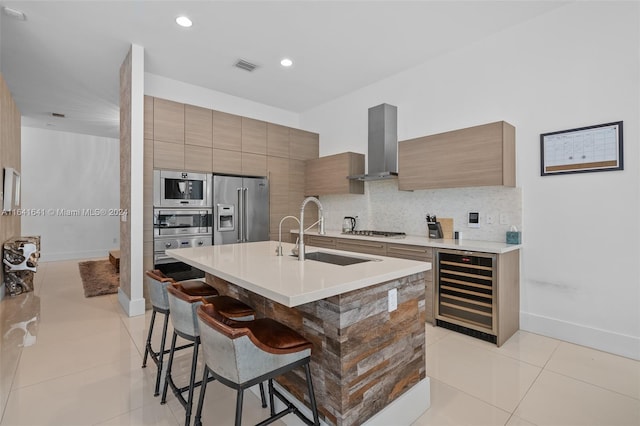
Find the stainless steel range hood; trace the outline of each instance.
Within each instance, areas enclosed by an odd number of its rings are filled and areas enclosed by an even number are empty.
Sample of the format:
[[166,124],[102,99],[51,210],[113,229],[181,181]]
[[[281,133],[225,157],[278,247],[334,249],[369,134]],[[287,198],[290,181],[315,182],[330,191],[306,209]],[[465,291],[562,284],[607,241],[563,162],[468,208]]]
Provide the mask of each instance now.
[[367,181],[397,178],[397,107],[387,104],[382,104],[368,109],[368,148],[367,159],[368,169],[367,174],[348,176],[348,179]]

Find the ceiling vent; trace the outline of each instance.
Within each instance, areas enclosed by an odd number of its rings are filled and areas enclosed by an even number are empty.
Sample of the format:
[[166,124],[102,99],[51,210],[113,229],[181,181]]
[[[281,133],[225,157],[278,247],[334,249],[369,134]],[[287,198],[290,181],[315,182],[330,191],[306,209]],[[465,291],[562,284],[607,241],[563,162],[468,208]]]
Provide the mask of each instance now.
[[65,118],[65,114],[53,112],[50,114],[54,117],[59,118]]
[[254,64],[249,62],[242,59],[240,59],[235,63],[235,67],[251,72],[255,70],[258,66]]

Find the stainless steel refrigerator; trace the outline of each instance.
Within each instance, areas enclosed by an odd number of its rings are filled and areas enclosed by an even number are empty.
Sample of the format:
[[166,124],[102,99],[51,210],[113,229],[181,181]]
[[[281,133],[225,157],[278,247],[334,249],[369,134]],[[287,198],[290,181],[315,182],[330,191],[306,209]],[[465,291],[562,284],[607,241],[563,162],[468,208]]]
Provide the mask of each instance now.
[[246,177],[213,175],[213,212],[214,218],[213,245],[261,241],[269,241],[269,186],[267,178],[261,177]]

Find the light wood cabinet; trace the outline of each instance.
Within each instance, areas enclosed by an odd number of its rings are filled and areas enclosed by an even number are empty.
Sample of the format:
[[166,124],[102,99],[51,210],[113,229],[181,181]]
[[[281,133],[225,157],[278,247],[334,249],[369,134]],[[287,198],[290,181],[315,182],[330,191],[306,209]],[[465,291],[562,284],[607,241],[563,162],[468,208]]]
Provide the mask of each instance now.
[[184,104],[159,98],[154,98],[153,115],[153,140],[180,144],[184,144]]
[[387,251],[387,244],[382,242],[375,241],[359,240],[352,239],[336,238],[336,249],[341,250],[385,256]]
[[312,159],[306,161],[305,194],[310,195],[343,194],[364,194],[364,182],[356,180],[347,179],[348,175],[364,174],[364,155],[351,152],[347,152],[338,154]]
[[252,176],[267,176],[267,156],[259,154],[241,152],[242,166],[242,174]]
[[402,190],[411,190],[462,187],[489,186],[515,186],[515,128],[508,123],[501,121],[478,126],[418,138],[400,142],[398,148],[399,176],[398,187]]
[[242,117],[237,115],[230,114],[213,110],[213,147],[216,149],[221,149],[235,151],[242,151]]
[[213,149],[213,172],[215,173],[242,174],[242,153],[238,151],[234,151],[219,149]]
[[154,98],[149,96],[144,95],[144,139],[148,139],[153,140],[154,111],[153,104],[154,106]]
[[212,172],[213,163],[212,158],[213,152],[212,148],[192,145],[185,145],[184,150],[184,169],[189,171]]
[[297,129],[290,128],[290,158],[298,160],[306,160],[320,157],[319,156],[319,134]]
[[434,290],[434,270],[435,266],[433,263],[433,248],[429,247],[394,243],[387,243],[387,256],[392,257],[429,262],[432,264],[432,269],[425,272],[425,317],[427,322],[435,325],[434,306],[434,301],[435,297]]
[[266,155],[267,151],[267,126],[266,122],[245,117],[242,117],[242,153],[250,153]]
[[289,158],[289,139],[290,129],[287,127],[271,123],[267,123],[267,155],[272,156],[285,158]]
[[[270,217],[270,240],[278,240],[279,224],[281,219],[288,215],[289,201],[289,159],[272,156],[267,156],[267,164],[269,183]],[[294,227],[295,223],[292,219],[282,226],[286,226],[284,236],[284,241],[289,241],[289,234],[288,230]]]
[[185,145],[155,140],[154,141],[153,145],[154,149],[153,165],[155,169],[163,169],[184,170],[185,166]]
[[212,148],[213,140],[213,117],[212,110],[205,108],[189,105],[185,105],[185,144],[194,145]]
[[336,242],[337,238],[318,235],[311,235],[305,234],[305,244],[308,246],[320,247],[324,248],[335,249],[336,247]]

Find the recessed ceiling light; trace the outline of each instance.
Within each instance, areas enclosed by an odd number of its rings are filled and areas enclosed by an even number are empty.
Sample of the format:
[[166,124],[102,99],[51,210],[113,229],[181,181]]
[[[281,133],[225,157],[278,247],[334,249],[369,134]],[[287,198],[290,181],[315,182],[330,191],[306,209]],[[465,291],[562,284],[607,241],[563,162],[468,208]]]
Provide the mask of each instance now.
[[192,26],[192,22],[188,17],[184,16],[178,16],[176,19],[176,23],[181,26],[184,27],[190,27]]
[[293,65],[293,61],[291,59],[287,58],[283,58],[280,62],[283,67],[290,67]]

